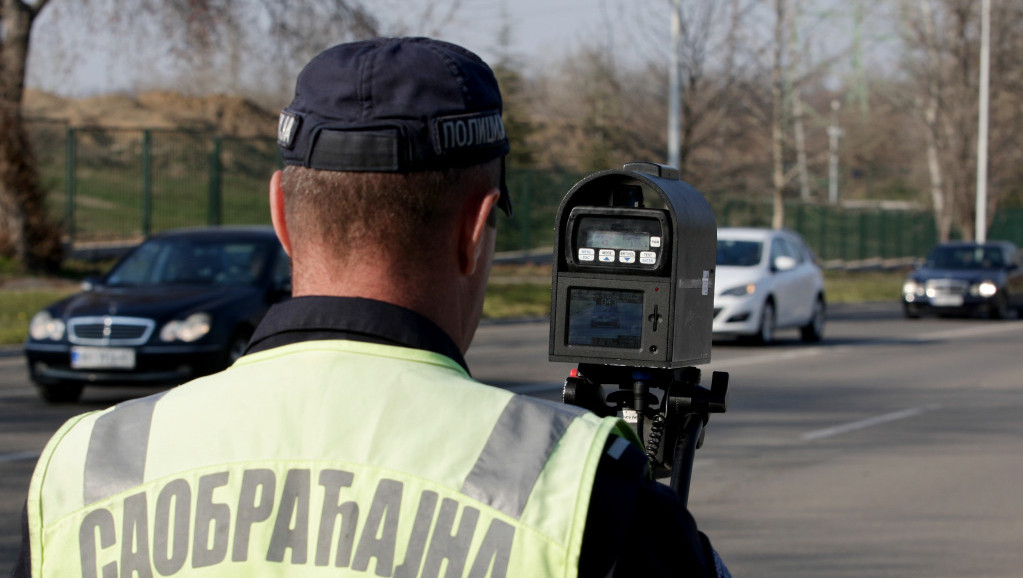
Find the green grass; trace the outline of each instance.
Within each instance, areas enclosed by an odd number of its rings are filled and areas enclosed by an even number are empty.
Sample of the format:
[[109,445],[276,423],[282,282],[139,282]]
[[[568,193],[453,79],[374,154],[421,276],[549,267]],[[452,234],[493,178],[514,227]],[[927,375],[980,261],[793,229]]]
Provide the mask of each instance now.
[[511,283],[493,284],[488,287],[483,316],[487,319],[497,319],[542,317],[550,313],[550,281],[545,283]]
[[[551,267],[535,266],[501,266],[494,268],[484,307],[484,319],[541,318],[550,314]],[[3,289],[4,280],[13,278],[16,274],[10,264],[0,260],[0,345],[18,344],[24,341],[31,316],[41,308],[73,292],[75,288]],[[905,274],[903,271],[870,271],[862,272],[826,271],[825,279],[829,303],[847,303],[881,301],[895,302],[899,299],[901,284]],[[64,279],[78,279],[85,275],[99,273],[91,266],[72,263],[65,267]]]
[[906,275],[905,271],[898,270],[894,271],[825,271],[825,289],[829,303],[847,303],[888,301],[895,302],[901,298],[901,286]]
[[[77,238],[85,240],[104,237],[129,238],[143,231],[143,184],[141,176],[121,172],[88,174],[79,179],[76,195],[75,220]],[[209,176],[200,171],[195,174],[186,174],[163,178],[153,185],[152,192],[149,223],[151,232],[187,226],[203,225],[209,222]],[[269,212],[266,191],[268,175],[238,175],[233,173],[224,175],[221,197],[221,220],[225,223],[250,224],[269,224]],[[53,195],[53,207],[62,215],[66,199],[63,195]]]
[[[528,266],[494,267],[484,307],[484,319],[496,319],[514,317],[541,317],[549,314],[551,278],[550,267]],[[895,302],[900,298],[901,285],[905,275],[904,271],[829,271],[825,271],[825,289],[829,303],[848,303],[886,301]]]
[[29,323],[33,315],[42,308],[77,291],[78,287],[76,282],[88,276],[99,276],[112,266],[114,261],[92,263],[70,259],[65,260],[59,277],[47,278],[26,276],[12,260],[0,258],[0,345],[12,345],[22,343],[26,337]]
[[31,317],[40,309],[74,292],[69,290],[34,289],[32,290],[0,290],[0,345],[8,345],[21,343],[25,340]]

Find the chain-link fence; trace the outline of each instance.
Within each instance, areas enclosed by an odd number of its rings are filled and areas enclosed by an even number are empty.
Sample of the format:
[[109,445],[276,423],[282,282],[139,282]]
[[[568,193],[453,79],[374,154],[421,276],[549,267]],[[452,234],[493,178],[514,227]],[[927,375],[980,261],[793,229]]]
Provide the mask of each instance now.
[[189,131],[76,128],[59,127],[53,123],[32,123],[33,141],[51,211],[62,224],[67,242],[74,245],[137,240],[159,231],[180,227],[210,224],[266,224],[270,223],[266,197],[268,177],[280,161],[273,139],[239,139]]
[[[30,130],[52,214],[62,223],[67,242],[75,247],[112,242],[136,242],[153,233],[172,228],[211,224],[270,224],[266,185],[272,172],[281,165],[274,139],[244,139],[218,136],[206,132],[94,128],[72,128],[60,122],[31,121]],[[786,226],[802,234],[823,261],[841,263],[896,260],[921,257],[937,240],[931,212],[891,207],[851,208],[790,202],[786,206]],[[501,223],[497,245],[499,252],[543,252],[553,246],[553,221],[561,199],[584,175],[551,170],[510,170],[507,177],[515,206],[515,218]],[[767,198],[749,199],[708,196],[720,226],[770,226],[773,208]],[[1023,209],[998,211],[991,226],[989,238],[1011,240],[1023,246]]]
[[[799,232],[824,262],[857,263],[872,261],[895,261],[915,258],[925,255],[937,238],[932,216],[928,211],[900,208],[848,208],[791,202],[786,204],[785,215],[786,227]],[[769,202],[752,203],[740,200],[731,200],[714,209],[719,226],[770,226],[773,208]]]

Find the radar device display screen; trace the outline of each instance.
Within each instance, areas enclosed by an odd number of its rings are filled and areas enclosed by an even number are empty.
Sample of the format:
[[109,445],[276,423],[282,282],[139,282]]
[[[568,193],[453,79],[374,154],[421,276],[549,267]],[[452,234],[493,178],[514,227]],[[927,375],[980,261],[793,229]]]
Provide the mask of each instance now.
[[628,269],[651,271],[659,268],[663,261],[663,251],[667,227],[661,214],[651,217],[648,210],[645,215],[638,211],[587,208],[576,211],[570,219],[570,228],[574,231],[570,259],[577,266],[595,266],[605,269],[612,268],[622,270]]
[[587,230],[584,244],[597,248],[607,248],[625,250],[647,250],[650,248],[651,236],[645,233],[633,233],[610,230]]
[[617,290],[571,287],[568,294],[569,314],[568,341],[569,345],[608,347],[619,349],[639,349],[642,345],[643,317],[643,292],[637,291]]

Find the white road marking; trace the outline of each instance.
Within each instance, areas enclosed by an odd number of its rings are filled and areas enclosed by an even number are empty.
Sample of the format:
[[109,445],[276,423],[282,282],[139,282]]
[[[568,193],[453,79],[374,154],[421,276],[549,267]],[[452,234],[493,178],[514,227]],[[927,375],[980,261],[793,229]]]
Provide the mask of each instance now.
[[745,356],[724,360],[714,365],[720,365],[722,369],[782,361],[786,361],[794,359],[816,356],[828,351],[834,352],[836,350],[827,348],[815,347],[809,347],[785,352],[772,352],[756,355]]
[[[768,352],[755,355],[747,355],[712,363],[722,369],[726,370],[732,367],[739,367],[805,358],[823,354],[843,353],[850,350],[850,347],[828,345],[826,341],[824,343],[783,352]],[[1023,333],[1023,324],[1013,323],[1004,323],[1000,324],[966,327],[933,332],[909,337],[914,341],[924,342],[942,339],[955,339],[974,338],[979,336],[1006,333],[1015,331]],[[878,339],[877,343],[884,343],[883,339]]]
[[948,330],[925,334],[917,337],[917,339],[923,341],[935,339],[950,339],[975,337],[983,335],[1003,333],[1014,331],[1023,332],[1023,325],[1015,323],[1007,323],[1005,324],[1000,324],[968,327]]
[[855,421],[833,427],[806,432],[800,435],[800,440],[811,441],[831,437],[854,431],[871,427],[919,415],[927,411],[935,409],[938,405],[928,405],[919,407],[905,409]]

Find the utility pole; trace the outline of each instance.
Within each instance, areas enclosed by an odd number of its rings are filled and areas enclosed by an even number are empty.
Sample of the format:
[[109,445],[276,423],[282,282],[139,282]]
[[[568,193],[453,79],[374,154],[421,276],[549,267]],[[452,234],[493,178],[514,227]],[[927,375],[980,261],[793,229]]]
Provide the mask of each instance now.
[[838,203],[839,199],[838,179],[839,175],[838,171],[839,167],[838,146],[839,140],[843,135],[843,131],[838,124],[838,112],[841,106],[839,99],[833,99],[831,102],[831,123],[827,130],[829,138],[829,189],[828,198],[829,204],[834,205]]
[[852,57],[853,79],[853,98],[858,102],[863,122],[868,122],[870,113],[869,93],[866,76],[863,65],[863,28],[866,10],[863,0],[856,0],[852,6],[853,12],[853,48]]
[[787,39],[785,33],[786,14],[789,0],[775,0],[775,10],[773,60],[771,74],[771,99],[772,103],[771,126],[772,176],[772,188],[773,206],[772,229],[783,229],[785,212],[784,197],[785,176],[784,165],[784,107],[786,88],[783,76],[784,72]]
[[680,67],[681,37],[681,0],[673,0],[671,19],[671,51],[669,77],[668,151],[667,165],[681,169],[681,125],[682,121],[681,100],[681,72]]
[[978,243],[985,243],[987,234],[987,189],[989,110],[990,58],[990,15],[991,5],[990,0],[982,0],[981,9],[981,38],[979,96],[979,118],[977,152],[977,181],[976,204],[975,238]]

